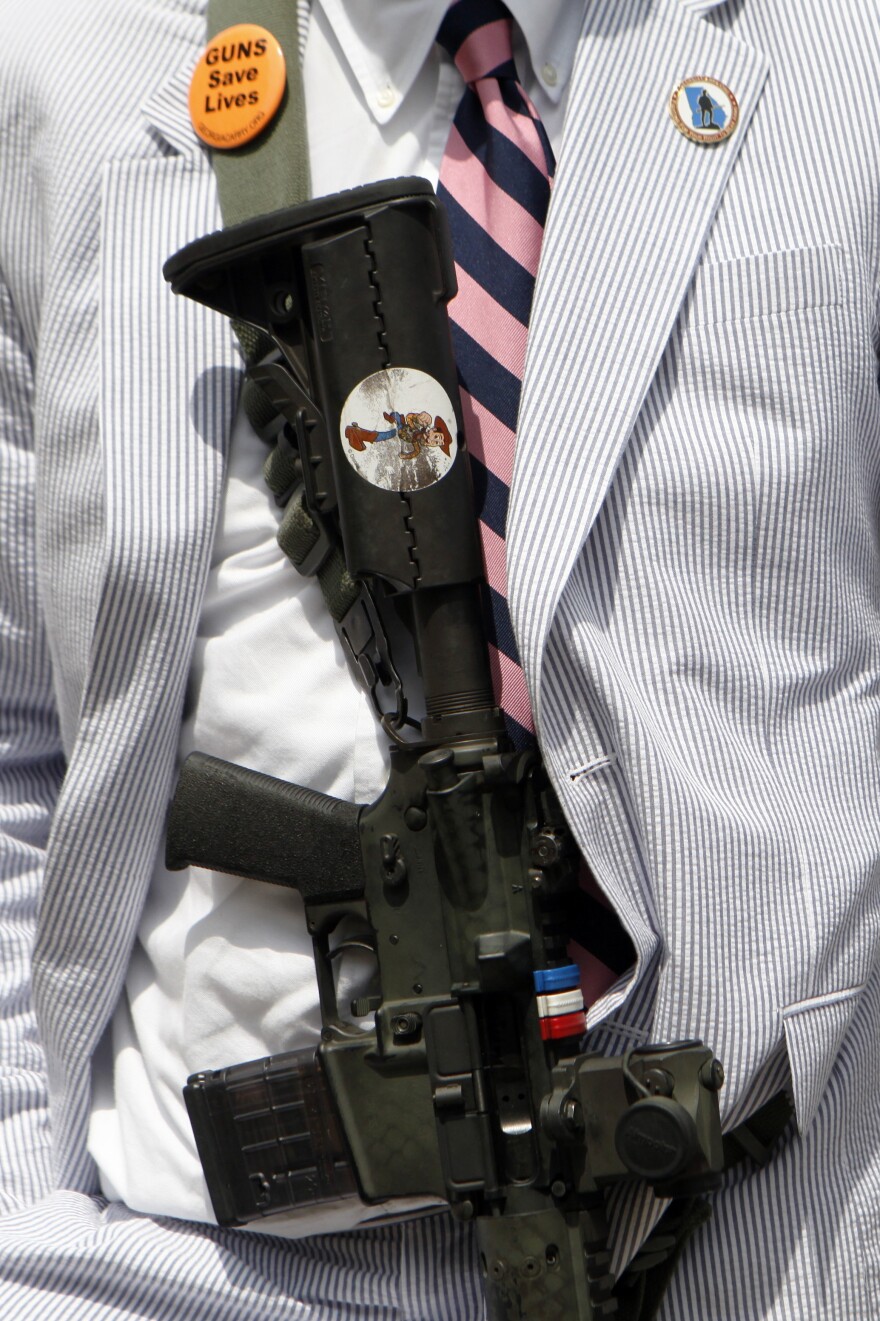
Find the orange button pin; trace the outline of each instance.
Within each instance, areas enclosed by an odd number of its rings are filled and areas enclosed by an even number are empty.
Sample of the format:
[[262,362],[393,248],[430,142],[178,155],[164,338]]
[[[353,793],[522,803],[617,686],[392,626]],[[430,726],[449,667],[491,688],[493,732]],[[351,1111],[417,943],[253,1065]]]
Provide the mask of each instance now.
[[193,126],[198,136],[212,148],[226,150],[238,147],[254,139],[268,126],[278,109],[286,87],[286,69],[283,51],[277,39],[266,28],[253,24],[237,24],[222,31],[212,39],[202,54],[193,73],[189,93],[189,111]]

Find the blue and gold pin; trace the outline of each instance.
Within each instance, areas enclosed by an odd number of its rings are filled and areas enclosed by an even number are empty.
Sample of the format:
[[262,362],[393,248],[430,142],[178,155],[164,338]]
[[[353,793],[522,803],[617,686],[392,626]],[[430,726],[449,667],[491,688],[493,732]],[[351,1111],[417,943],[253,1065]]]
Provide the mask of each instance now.
[[716,79],[704,76],[685,78],[672,93],[669,104],[670,114],[678,130],[692,141],[705,145],[714,145],[728,138],[735,130],[739,117],[739,105],[731,89]]

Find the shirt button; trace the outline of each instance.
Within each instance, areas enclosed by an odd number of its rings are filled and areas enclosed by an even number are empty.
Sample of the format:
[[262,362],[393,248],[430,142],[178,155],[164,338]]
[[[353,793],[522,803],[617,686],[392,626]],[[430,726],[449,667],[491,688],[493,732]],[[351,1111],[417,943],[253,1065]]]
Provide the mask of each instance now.
[[542,69],[542,78],[546,85],[550,87],[555,87],[558,80],[558,71],[552,63],[546,62]]
[[396,97],[394,89],[390,87],[385,87],[377,94],[376,99],[377,105],[382,109],[388,109],[394,104]]

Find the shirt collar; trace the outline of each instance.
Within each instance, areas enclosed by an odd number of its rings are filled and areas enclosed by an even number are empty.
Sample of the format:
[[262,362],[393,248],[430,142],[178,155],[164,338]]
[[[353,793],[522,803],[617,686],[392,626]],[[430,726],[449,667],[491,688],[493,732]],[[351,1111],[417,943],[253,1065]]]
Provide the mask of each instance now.
[[[437,31],[449,0],[313,0],[314,6],[321,7],[363,93],[368,108],[378,123],[388,123],[405,97],[433,47]],[[550,100],[559,100],[569,80],[586,0],[506,0],[508,7],[520,27],[532,66]],[[717,0],[701,0],[712,5]]]

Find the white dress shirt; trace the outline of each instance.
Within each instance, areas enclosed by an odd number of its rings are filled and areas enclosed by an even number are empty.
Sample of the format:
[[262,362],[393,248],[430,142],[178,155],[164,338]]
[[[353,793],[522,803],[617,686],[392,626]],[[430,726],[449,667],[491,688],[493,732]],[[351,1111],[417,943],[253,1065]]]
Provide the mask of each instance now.
[[[99,1168],[104,1192],[137,1210],[197,1220],[213,1219],[180,1089],[190,1073],[317,1044],[320,1017],[311,946],[298,893],[199,869],[168,873],[159,857],[111,1034],[96,1060],[89,1148]],[[351,677],[318,585],[294,572],[275,541],[280,514],[260,474],[266,450],[240,411],[234,428],[225,494],[199,626],[179,750],[181,759],[195,749],[357,802],[374,800],[386,779],[386,743],[365,696]],[[464,84],[451,61],[433,41],[447,0],[314,0],[306,47],[304,71],[313,195],[319,196],[382,178],[419,174],[436,185],[442,153]],[[540,5],[514,0],[517,67],[555,146],[561,138],[565,96],[584,5],[552,0]],[[377,1214],[354,1204],[272,1220],[271,1232],[294,1237],[347,1227]],[[340,1001],[357,992],[359,967],[354,963],[341,973],[348,982]],[[380,1217],[415,1204],[381,1207]]]

